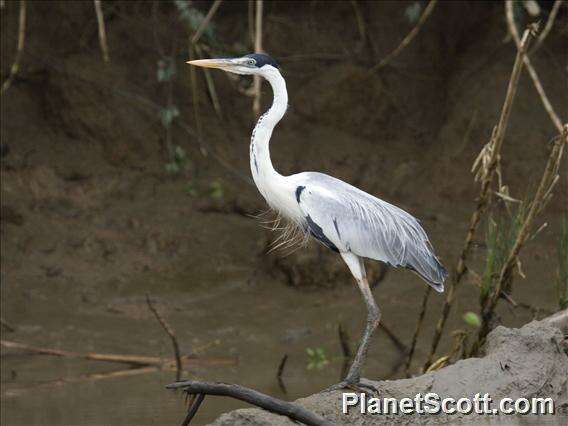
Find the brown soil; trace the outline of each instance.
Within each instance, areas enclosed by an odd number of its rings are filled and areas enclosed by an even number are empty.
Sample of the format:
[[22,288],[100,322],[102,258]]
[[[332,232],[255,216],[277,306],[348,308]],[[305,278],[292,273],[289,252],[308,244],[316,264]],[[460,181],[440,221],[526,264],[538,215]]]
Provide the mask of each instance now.
[[[179,121],[196,130],[184,45],[186,33],[172,6],[163,5],[154,13],[141,2],[121,3],[109,8],[107,21],[112,62],[104,65],[100,58],[96,26],[90,2],[37,2],[30,5],[27,43],[21,74],[2,100],[2,142],[10,150],[2,160],[2,276],[18,286],[37,279],[67,279],[80,285],[116,279],[153,270],[162,273],[207,268],[215,262],[262,263],[267,236],[244,214],[261,211],[264,204],[253,188],[213,158],[200,153],[198,141],[174,125],[173,144],[184,147],[191,160],[191,171],[174,177],[165,172],[164,130],[155,111],[135,96],[163,105],[165,96],[154,75],[161,46],[177,40],[174,100],[181,112]],[[476,190],[468,168],[497,120],[515,51],[505,38],[501,6],[478,3],[444,3],[416,39],[392,65],[371,77],[365,71],[397,44],[407,24],[400,4],[383,2],[361,4],[368,38],[362,43],[349,3],[275,3],[267,4],[265,44],[273,56],[281,59],[289,86],[291,105],[288,115],[276,131],[273,143],[274,162],[283,173],[309,169],[328,172],[403,206],[429,223],[447,215],[460,222],[452,226],[462,230]],[[504,150],[505,179],[516,197],[524,197],[544,164],[553,130],[526,76],[522,79]],[[200,118],[207,147],[241,176],[248,177],[247,142],[251,125],[250,100],[238,93],[226,76],[214,74],[224,119],[216,117],[200,77]],[[545,87],[559,111],[566,112],[566,97],[561,93],[562,70],[552,52],[560,51],[561,37],[553,33],[535,59]],[[219,40],[230,45],[232,40],[241,40],[245,6],[231,3],[222,8],[215,20]],[[2,13],[2,71],[6,71],[13,55],[17,7],[10,3]],[[276,262],[286,269],[305,270],[301,265],[336,259],[313,249]],[[565,179],[547,213],[554,217],[567,205]],[[209,185],[216,180],[223,186],[223,201],[210,200]],[[311,271],[290,279],[295,283],[323,281]],[[184,189],[190,181],[198,190],[198,197],[186,196]],[[332,282],[343,269],[339,263],[326,278]],[[463,213],[452,212],[454,205],[464,205]],[[455,251],[442,253],[450,264]],[[265,103],[269,102],[270,90],[265,86]]]

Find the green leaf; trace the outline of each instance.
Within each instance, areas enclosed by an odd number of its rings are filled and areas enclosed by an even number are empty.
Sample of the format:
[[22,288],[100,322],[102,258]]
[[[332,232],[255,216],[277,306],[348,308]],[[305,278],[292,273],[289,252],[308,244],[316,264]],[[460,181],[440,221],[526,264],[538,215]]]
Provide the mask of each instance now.
[[179,116],[179,111],[176,106],[171,106],[168,108],[162,108],[160,111],[160,116],[163,126],[167,128],[171,125],[172,121],[178,116]]
[[166,82],[172,79],[176,72],[175,66],[175,62],[170,58],[163,59],[158,60],[157,77],[158,82]]
[[310,357],[314,357],[315,353],[313,349],[311,348],[306,348],[306,352]]
[[463,317],[464,321],[469,325],[473,326],[474,327],[480,327],[481,323],[479,316],[473,312],[469,311],[471,312],[466,312]]
[[[193,32],[197,30],[200,26],[205,16],[200,10],[196,8],[191,6],[187,1],[180,0],[176,0],[175,4],[178,9],[181,18],[190,28]],[[204,36],[208,38],[212,39],[214,35],[213,25],[210,21],[203,32]]]
[[218,199],[222,199],[224,196],[224,191],[222,186],[220,182],[216,181],[211,183],[210,188],[210,196],[213,198]]
[[175,162],[170,162],[172,163],[168,163],[165,165],[165,169],[168,173],[172,174],[176,174],[180,172],[180,170],[179,165]]
[[186,154],[184,150],[181,146],[175,146],[174,151],[174,158],[177,160],[181,160],[179,161],[186,159]]
[[197,190],[192,182],[190,182],[185,186],[184,191],[187,195],[194,197],[197,196]]

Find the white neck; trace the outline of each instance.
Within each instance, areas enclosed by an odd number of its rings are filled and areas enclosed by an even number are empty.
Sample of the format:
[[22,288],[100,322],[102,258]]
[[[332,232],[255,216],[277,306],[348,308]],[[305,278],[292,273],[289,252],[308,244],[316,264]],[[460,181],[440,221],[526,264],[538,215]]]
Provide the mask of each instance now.
[[272,207],[276,207],[278,204],[276,187],[282,182],[283,177],[274,168],[270,158],[269,143],[274,128],[284,115],[286,111],[288,103],[288,98],[285,81],[281,74],[276,68],[271,67],[264,71],[261,75],[268,80],[272,88],[274,96],[273,103],[270,109],[263,115],[259,119],[252,133],[250,148],[250,160],[252,176],[257,187],[266,200]]

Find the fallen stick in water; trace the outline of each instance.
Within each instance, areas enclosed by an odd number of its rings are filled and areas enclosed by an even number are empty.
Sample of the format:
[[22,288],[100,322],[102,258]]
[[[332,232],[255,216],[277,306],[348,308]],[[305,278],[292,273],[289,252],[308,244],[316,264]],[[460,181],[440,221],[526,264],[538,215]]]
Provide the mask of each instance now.
[[2,398],[10,398],[22,396],[28,393],[50,388],[61,386],[68,384],[91,382],[108,379],[129,377],[156,372],[161,368],[154,366],[130,368],[101,373],[85,374],[74,377],[65,377],[53,380],[5,389],[7,388],[4,384],[2,392]]
[[[163,368],[176,368],[176,359],[139,355],[117,354],[83,353],[47,348],[38,347],[16,342],[4,340],[0,340],[0,346],[3,348],[21,350],[33,354],[83,359],[93,361],[107,362],[127,364],[131,366],[138,367],[152,366]],[[180,358],[183,365],[222,366],[236,365],[239,361],[234,357],[197,357],[193,355],[185,355]]]

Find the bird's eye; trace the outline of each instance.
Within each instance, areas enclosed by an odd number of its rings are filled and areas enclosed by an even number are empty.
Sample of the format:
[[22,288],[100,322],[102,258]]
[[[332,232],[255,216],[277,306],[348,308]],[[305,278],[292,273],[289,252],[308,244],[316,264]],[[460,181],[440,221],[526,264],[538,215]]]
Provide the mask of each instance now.
[[249,65],[254,66],[256,63],[257,62],[253,59],[248,59],[246,63],[248,64],[246,65]]

